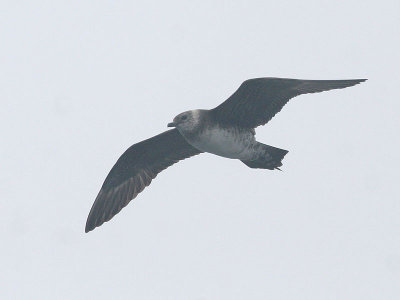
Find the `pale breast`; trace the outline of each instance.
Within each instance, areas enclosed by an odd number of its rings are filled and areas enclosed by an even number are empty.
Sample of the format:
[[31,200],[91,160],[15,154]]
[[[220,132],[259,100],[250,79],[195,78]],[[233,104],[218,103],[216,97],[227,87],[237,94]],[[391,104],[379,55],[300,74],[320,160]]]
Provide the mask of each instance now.
[[192,145],[202,151],[212,153],[223,157],[246,160],[253,155],[252,146],[256,141],[252,132],[233,128],[229,129],[214,127],[215,128],[206,129],[194,139],[188,140]]

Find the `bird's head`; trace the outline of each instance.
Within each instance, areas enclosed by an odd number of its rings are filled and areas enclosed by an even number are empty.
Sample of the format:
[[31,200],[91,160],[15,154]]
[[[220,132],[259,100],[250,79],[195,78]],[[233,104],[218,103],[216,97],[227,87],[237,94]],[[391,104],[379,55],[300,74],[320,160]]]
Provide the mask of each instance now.
[[197,129],[200,123],[201,115],[201,111],[199,110],[191,110],[178,114],[173,120],[173,122],[167,124],[168,127],[176,127],[179,131],[184,132],[192,131]]

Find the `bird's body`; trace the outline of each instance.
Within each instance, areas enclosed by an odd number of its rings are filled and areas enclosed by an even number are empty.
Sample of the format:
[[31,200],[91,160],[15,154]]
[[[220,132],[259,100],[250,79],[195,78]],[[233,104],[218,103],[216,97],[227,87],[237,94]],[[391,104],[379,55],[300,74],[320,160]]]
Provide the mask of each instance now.
[[185,139],[194,147],[201,151],[210,153],[227,158],[244,160],[251,159],[254,154],[254,145],[256,142],[253,134],[248,130],[241,130],[233,127],[231,128],[221,128],[215,125],[215,127],[206,129],[199,135],[195,138],[191,139]]
[[87,232],[109,220],[115,215],[144,189],[156,177],[158,173],[180,160],[205,152],[227,158],[240,160],[249,167],[274,170],[282,166],[282,160],[288,151],[270,146],[256,141],[254,128],[267,123],[292,98],[298,95],[348,87],[360,83],[366,79],[344,80],[304,80],[277,78],[258,78],[245,81],[235,93],[224,102],[212,110],[193,110],[178,114],[168,126],[176,128],[131,146],[118,160],[106,178],[89,214],[85,230]]
[[[197,110],[190,112],[197,118],[195,130],[190,130],[178,129],[178,130],[188,143],[200,151],[210,153],[227,158],[245,160],[251,160],[256,155],[254,152],[256,143],[254,130],[252,130],[235,126],[222,126],[212,119],[212,111],[202,110]],[[207,119],[207,122],[202,121]]]

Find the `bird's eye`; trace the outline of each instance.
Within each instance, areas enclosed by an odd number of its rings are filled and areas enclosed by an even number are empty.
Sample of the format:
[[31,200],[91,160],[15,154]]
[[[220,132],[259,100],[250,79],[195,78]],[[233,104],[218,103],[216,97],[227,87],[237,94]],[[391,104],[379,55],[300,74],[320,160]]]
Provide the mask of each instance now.
[[185,115],[181,117],[181,120],[186,120],[187,118],[187,116]]

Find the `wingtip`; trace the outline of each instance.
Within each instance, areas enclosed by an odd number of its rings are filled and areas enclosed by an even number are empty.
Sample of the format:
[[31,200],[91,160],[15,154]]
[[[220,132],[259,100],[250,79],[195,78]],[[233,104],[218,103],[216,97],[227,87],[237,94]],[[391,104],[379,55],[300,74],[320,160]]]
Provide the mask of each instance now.
[[339,89],[351,87],[359,84],[368,80],[369,79],[364,78],[362,79],[352,79],[336,80],[328,81],[330,80],[325,81],[331,84],[331,86],[325,90],[335,89]]
[[354,79],[351,81],[354,83],[350,85],[353,86],[354,86],[362,83],[368,80],[369,79],[364,78],[362,79]]
[[367,81],[369,79],[363,78],[365,79],[358,79],[359,83]]
[[85,233],[87,233],[93,230],[94,228],[95,230],[95,226],[90,226],[86,225],[85,229]]
[[102,224],[103,223],[97,224],[96,220],[91,218],[91,214],[89,214],[86,224],[85,229],[85,233],[87,233],[94,230],[94,229]]
[[342,80],[338,80],[338,82],[341,81],[344,83],[348,82],[347,83],[347,86],[344,87],[350,87],[356,85],[357,85],[368,80],[369,79],[362,78],[364,79],[354,79]]

